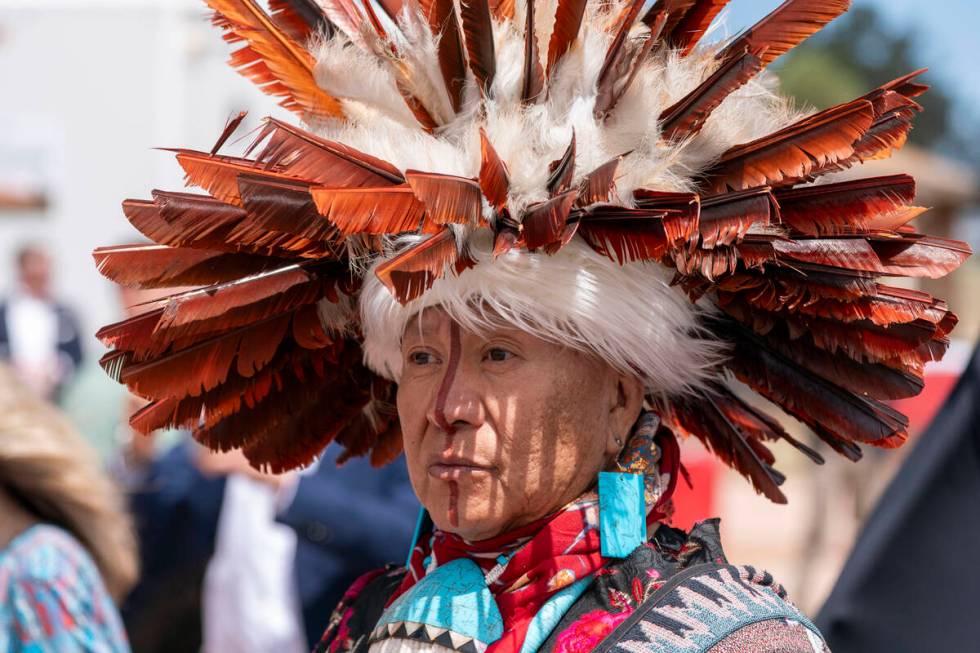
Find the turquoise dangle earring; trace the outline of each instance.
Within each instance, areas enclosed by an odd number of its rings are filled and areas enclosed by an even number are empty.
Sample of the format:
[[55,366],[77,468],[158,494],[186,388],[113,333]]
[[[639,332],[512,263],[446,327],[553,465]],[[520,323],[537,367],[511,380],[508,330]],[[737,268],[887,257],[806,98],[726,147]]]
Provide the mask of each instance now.
[[[601,553],[603,557],[625,558],[647,540],[645,493],[644,476],[640,474],[602,471],[599,475],[598,482],[600,532]],[[622,446],[623,440],[617,437],[615,441],[618,446]]]

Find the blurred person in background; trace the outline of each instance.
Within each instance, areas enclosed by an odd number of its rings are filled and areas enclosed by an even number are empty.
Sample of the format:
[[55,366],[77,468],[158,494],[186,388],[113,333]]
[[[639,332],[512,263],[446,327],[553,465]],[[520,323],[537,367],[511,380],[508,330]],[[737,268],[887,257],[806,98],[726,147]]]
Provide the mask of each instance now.
[[7,298],[0,301],[0,360],[8,361],[17,375],[32,389],[45,399],[58,400],[65,385],[82,362],[82,352],[78,322],[73,312],[53,297],[51,289],[51,263],[47,251],[39,245],[24,245],[16,254],[16,286]]
[[118,491],[101,472],[95,456],[64,418],[53,408],[26,389],[8,369],[0,366],[0,650],[9,653],[123,653],[130,650],[113,598],[122,597],[137,578],[136,544]]
[[[299,473],[280,475],[263,474],[250,467],[240,452],[211,453],[188,438],[168,450],[158,451],[151,437],[134,434],[121,453],[133,511],[140,536],[143,576],[122,609],[134,651],[138,653],[189,651],[252,653],[297,653],[310,650],[326,627],[330,612],[355,578],[408,550],[418,508],[403,460],[381,470],[373,470],[367,461],[357,458],[337,469],[335,463],[341,447],[328,447],[318,463]],[[383,534],[372,526],[378,518],[388,526]]]

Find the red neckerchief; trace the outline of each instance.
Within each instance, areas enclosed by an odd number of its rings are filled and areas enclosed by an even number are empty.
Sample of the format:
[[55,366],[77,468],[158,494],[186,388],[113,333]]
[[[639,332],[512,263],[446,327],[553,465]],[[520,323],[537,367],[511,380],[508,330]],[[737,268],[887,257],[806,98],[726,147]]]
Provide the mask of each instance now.
[[[557,513],[498,537],[470,543],[456,535],[437,530],[415,547],[410,558],[409,572],[396,592],[389,600],[389,604],[417,583],[426,573],[426,559],[433,568],[465,556],[477,563],[485,573],[500,572],[498,576],[488,578],[488,586],[494,596],[504,624],[504,635],[487,649],[487,653],[517,653],[522,646],[532,619],[544,603],[558,591],[579,580],[591,576],[609,561],[601,556],[597,496],[591,491]],[[662,453],[656,466],[661,474],[669,474],[670,483],[647,518],[650,524],[664,517],[675,484],[679,462],[677,443],[670,432],[662,428],[656,439]],[[504,567],[496,569],[501,563],[502,555],[509,559]]]

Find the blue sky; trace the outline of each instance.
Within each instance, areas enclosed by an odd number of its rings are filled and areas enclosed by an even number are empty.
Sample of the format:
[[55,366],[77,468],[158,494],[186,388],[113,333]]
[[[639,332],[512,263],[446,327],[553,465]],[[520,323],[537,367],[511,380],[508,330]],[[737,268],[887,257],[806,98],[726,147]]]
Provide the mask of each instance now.
[[[941,84],[957,99],[958,116],[976,124],[980,122],[980,0],[934,0],[928,3],[918,0],[853,0],[853,6],[876,6],[889,24],[900,33],[915,31],[915,41],[920,65],[929,67],[932,79]],[[729,6],[726,24],[729,32],[733,34],[750,25],[780,4],[782,0],[734,0]]]

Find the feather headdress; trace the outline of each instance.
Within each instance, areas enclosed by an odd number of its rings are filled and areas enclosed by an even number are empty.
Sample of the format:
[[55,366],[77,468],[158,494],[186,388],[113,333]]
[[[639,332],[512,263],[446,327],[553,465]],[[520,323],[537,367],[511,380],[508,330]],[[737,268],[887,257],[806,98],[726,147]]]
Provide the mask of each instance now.
[[723,45],[699,43],[726,0],[612,0],[272,0],[268,12],[252,0],[206,0],[227,40],[243,44],[232,56],[233,65],[306,121],[305,129],[269,118],[244,159],[219,153],[241,118],[228,125],[211,152],[175,150],[188,182],[208,194],[156,191],[152,200],[127,200],[124,213],[155,245],[101,248],[94,253],[100,271],[119,283],[145,287],[191,286],[140,316],[102,328],[105,370],[150,403],[131,418],[134,428],[191,427],[200,441],[219,450],[240,447],[254,465],[277,471],[306,464],[332,439],[380,466],[400,453],[402,436],[391,403],[400,372],[399,340],[406,322],[424,306],[438,305],[475,329],[494,318],[594,354],[642,378],[666,428],[698,438],[773,501],[785,501],[767,442],[785,439],[817,461],[821,458],[730,388],[738,380],[804,423],[837,452],[856,460],[862,444],[894,448],[906,439],[907,419],[884,402],[920,392],[924,363],[942,356],[956,318],[940,299],[885,283],[887,276],[938,277],[956,268],[970,253],[966,244],[915,233],[914,181],[903,175],[815,185],[820,176],[889,154],[903,144],[919,105],[912,99],[926,90],[913,72],[840,106],[801,116],[774,93],[764,67],[849,8],[847,0],[788,0],[758,24]]

